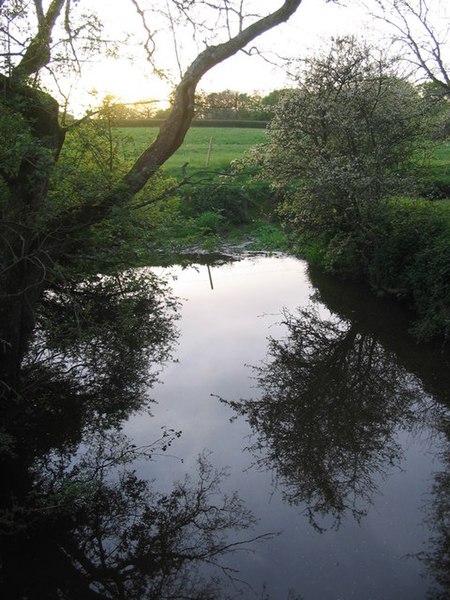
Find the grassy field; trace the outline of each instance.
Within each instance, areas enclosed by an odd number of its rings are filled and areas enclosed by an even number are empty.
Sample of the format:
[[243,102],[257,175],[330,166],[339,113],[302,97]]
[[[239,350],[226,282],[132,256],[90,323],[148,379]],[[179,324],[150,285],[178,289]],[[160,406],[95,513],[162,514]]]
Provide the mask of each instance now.
[[[169,159],[164,168],[167,173],[174,176],[181,176],[181,168],[185,163],[189,163],[188,172],[205,168],[208,154],[209,145],[211,140],[211,151],[209,168],[215,170],[222,170],[229,167],[231,161],[241,157],[253,146],[265,142],[265,129],[223,128],[192,128],[188,131],[184,143],[174,156]],[[138,128],[117,128],[120,135],[126,137],[127,141],[124,147],[129,154],[138,155],[157,135],[157,128]]]
[[420,159],[419,166],[419,171],[421,175],[430,185],[435,197],[441,197],[448,198],[450,194],[450,141],[448,140],[437,144],[433,144],[427,153]]
[[[227,128],[190,128],[182,146],[166,164],[164,170],[169,174],[177,177],[181,175],[181,168],[185,163],[189,163],[188,172],[205,169],[209,145],[211,140],[211,151],[209,168],[213,170],[223,170],[228,168],[231,161],[241,157],[252,147],[265,142],[266,134],[265,129]],[[420,171],[425,178],[434,182],[443,192],[450,187],[450,140],[434,146],[425,156],[419,158]],[[131,157],[137,157],[144,149],[157,135],[158,128],[132,127],[117,128],[119,135],[127,141],[123,143],[124,152]]]

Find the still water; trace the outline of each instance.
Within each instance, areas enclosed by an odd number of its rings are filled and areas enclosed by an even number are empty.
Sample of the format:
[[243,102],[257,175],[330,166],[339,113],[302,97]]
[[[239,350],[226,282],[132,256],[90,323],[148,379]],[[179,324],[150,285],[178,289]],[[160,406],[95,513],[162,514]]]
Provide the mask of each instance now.
[[195,599],[413,600],[449,598],[450,586],[450,418],[450,362],[448,348],[416,344],[408,333],[409,317],[399,305],[375,298],[357,286],[340,283],[310,270],[302,260],[280,256],[250,256],[237,260],[218,258],[187,267],[151,268],[71,282],[46,295],[38,313],[35,331],[14,390],[2,389],[0,443],[0,597],[10,600],[152,600]]
[[231,542],[273,534],[261,540],[244,544],[220,563],[231,569],[224,597],[331,599],[416,599],[446,597],[448,581],[448,532],[450,509],[448,416],[449,396],[448,355],[435,348],[417,346],[407,332],[408,316],[397,306],[371,297],[357,287],[337,283],[308,271],[304,262],[293,258],[255,256],[236,261],[154,270],[169,281],[175,295],[182,299],[180,335],[175,362],[164,368],[160,383],[152,388],[152,416],[142,412],[131,416],[124,430],[139,447],[156,438],[164,425],[183,432],[167,453],[150,463],[137,462],[138,476],[151,479],[165,492],[188,472],[195,478],[198,456],[203,453],[214,467],[228,470],[220,490],[231,494],[235,489],[258,521],[251,531],[237,532]]

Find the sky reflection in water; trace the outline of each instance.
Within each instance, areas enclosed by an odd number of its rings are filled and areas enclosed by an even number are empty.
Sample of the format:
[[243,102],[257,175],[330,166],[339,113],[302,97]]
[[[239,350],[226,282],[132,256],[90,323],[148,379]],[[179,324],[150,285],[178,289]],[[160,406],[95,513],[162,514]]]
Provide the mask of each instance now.
[[[321,504],[322,514],[313,515],[323,534],[312,526],[310,503],[315,476],[320,487],[322,480],[314,463],[299,466],[300,475],[282,470],[289,461],[290,449],[296,449],[296,437],[287,440],[287,451],[277,436],[277,418],[296,419],[293,425],[309,428],[297,406],[305,391],[294,390],[294,404],[286,407],[288,414],[277,413],[271,431],[263,430],[270,417],[260,423],[251,417],[252,402],[238,404],[242,398],[256,401],[268,395],[258,388],[257,372],[249,366],[273,365],[274,356],[269,356],[268,337],[285,339],[290,330],[283,322],[283,308],[301,328],[305,323],[305,315],[298,316],[297,309],[311,306],[310,296],[315,292],[302,261],[283,257],[257,257],[210,268],[215,290],[211,290],[206,266],[169,269],[175,278],[171,286],[175,294],[184,299],[176,364],[169,365],[162,375],[164,383],[152,389],[152,396],[159,403],[152,408],[153,418],[138,414],[129,421],[125,430],[139,444],[154,438],[161,425],[184,431],[171,449],[172,456],[138,468],[139,475],[155,478],[163,489],[171,487],[173,480],[194,469],[197,455],[207,448],[213,465],[229,467],[230,476],[223,487],[236,490],[260,521],[256,533],[283,532],[280,536],[256,546],[256,553],[240,553],[226,562],[239,570],[239,577],[248,583],[258,598],[265,583],[270,598],[287,598],[290,589],[306,599],[425,598],[430,585],[423,564],[413,555],[427,549],[430,533],[424,521],[434,473],[442,468],[437,454],[445,447],[445,437],[431,428],[442,417],[443,411],[421,389],[419,380],[407,372],[391,351],[386,351],[362,316],[358,325],[347,322],[353,342],[360,343],[360,352],[369,345],[379,355],[378,366],[368,362],[365,368],[379,368],[381,378],[389,373],[391,389],[381,382],[386,397],[380,406],[384,413],[362,441],[362,450],[347,447],[353,434],[334,432],[337,441],[327,440],[331,473],[340,473],[342,458],[360,460],[365,474],[361,520],[346,506],[354,501],[352,482],[344,486],[344,507],[327,515],[327,502]],[[414,389],[421,404],[422,420],[410,414]],[[282,380],[278,390],[269,392],[268,416],[275,398],[284,403]],[[391,326],[388,306],[384,308],[386,319],[377,322],[385,337]],[[321,304],[315,304],[319,321],[330,319],[331,312]],[[355,423],[365,431],[373,426],[362,417]],[[374,438],[374,449],[366,456],[363,452]],[[292,485],[298,493],[294,500],[287,491]],[[411,380],[405,393],[402,389],[404,377]],[[290,458],[302,463],[305,459],[292,453]],[[217,396],[237,405],[231,406],[219,402]],[[314,410],[318,399],[311,398],[310,405]],[[289,359],[297,361],[296,349]],[[400,450],[389,456],[390,447]],[[321,452],[321,441],[317,440],[317,452]],[[396,410],[391,397],[397,395]],[[289,363],[279,371],[286,374]],[[331,434],[331,424],[323,435]],[[404,333],[406,343],[414,344]],[[391,419],[389,431],[384,424]],[[366,305],[368,316],[373,307]],[[157,269],[158,274],[170,271]],[[311,481],[304,479],[309,472]]]

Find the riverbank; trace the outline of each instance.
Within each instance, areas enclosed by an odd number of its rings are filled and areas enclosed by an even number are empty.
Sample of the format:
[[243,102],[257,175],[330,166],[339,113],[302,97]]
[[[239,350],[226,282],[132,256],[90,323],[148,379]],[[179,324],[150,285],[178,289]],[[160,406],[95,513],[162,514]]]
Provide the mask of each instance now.
[[413,329],[414,335],[421,341],[439,338],[448,341],[450,334],[450,200],[435,201],[409,198],[393,198],[383,203],[372,212],[370,222],[365,224],[365,229],[355,230],[351,236],[345,236],[345,232],[337,231],[330,235],[316,235],[306,232],[291,231],[291,240],[298,253],[302,254],[308,262],[339,278],[363,282],[378,296],[391,296],[411,309],[417,316]]
[[257,220],[238,226],[227,225],[215,230],[194,227],[190,236],[176,238],[169,235],[164,242],[153,249],[151,262],[170,264],[183,257],[189,263],[193,257],[207,256],[212,253],[234,256],[252,252],[284,253],[303,257],[313,266],[340,279],[362,282],[377,296],[391,297],[415,313],[416,318],[411,331],[419,341],[427,341],[433,338],[447,341],[450,334],[450,201],[433,202],[422,200],[398,199],[388,202],[373,231],[372,237],[367,239],[365,248],[353,246],[348,253],[333,252],[332,240],[323,237],[293,234],[288,235],[280,223]]

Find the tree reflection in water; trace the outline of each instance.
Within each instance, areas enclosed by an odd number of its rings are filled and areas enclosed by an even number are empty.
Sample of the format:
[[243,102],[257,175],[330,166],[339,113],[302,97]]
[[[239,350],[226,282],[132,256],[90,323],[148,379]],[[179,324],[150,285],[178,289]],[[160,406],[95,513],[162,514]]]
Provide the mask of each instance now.
[[227,536],[230,531],[248,529],[255,520],[236,495],[225,496],[220,493],[220,483],[225,473],[213,470],[204,456],[199,459],[197,481],[188,479],[174,484],[173,490],[165,495],[154,490],[151,483],[138,478],[132,464],[136,459],[152,460],[167,449],[180,432],[165,429],[159,439],[142,448],[135,447],[120,431],[122,421],[135,411],[149,407],[148,390],[154,382],[161,364],[168,359],[177,336],[174,321],[178,304],[149,273],[126,273],[116,277],[96,277],[77,285],[56,289],[49,293],[38,317],[35,333],[22,367],[16,390],[3,388],[0,460],[2,471],[0,530],[0,582],[3,598],[74,598],[206,598],[223,597],[217,576],[204,576],[204,565],[217,566],[222,555],[240,546],[240,542],[230,543]]
[[257,399],[226,402],[239,414],[246,417],[256,434],[250,448],[259,467],[273,471],[286,499],[292,504],[303,505],[312,525],[320,530],[339,526],[344,515],[350,513],[359,520],[366,513],[377,486],[377,480],[400,462],[401,449],[395,437],[400,428],[411,431],[427,411],[427,398],[416,379],[396,363],[394,355],[383,348],[373,335],[359,329],[357,324],[331,317],[326,319],[320,316],[318,305],[312,305],[295,315],[285,311],[282,319],[288,333],[284,340],[269,338],[268,359],[262,366],[253,368],[261,397]]
[[442,428],[446,432],[447,439],[443,446],[442,457],[443,469],[434,475],[434,482],[429,499],[424,508],[427,515],[425,521],[432,533],[429,548],[418,555],[433,576],[435,583],[428,596],[431,600],[447,600],[450,596],[450,450],[450,418],[444,420]]

